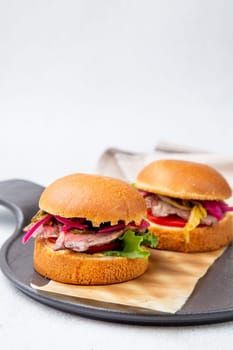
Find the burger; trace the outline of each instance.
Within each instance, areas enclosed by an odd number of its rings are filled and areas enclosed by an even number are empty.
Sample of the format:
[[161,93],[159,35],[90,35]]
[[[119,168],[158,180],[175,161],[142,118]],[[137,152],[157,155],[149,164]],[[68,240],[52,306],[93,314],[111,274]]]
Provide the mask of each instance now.
[[233,208],[228,205],[225,200],[232,196],[232,191],[226,179],[215,169],[207,165],[193,162],[178,160],[158,160],[151,163],[141,170],[136,179],[135,185],[138,189],[144,198],[147,206],[147,218],[150,224],[149,231],[158,237],[158,243],[157,248],[166,250],[186,252],[199,252],[215,250],[228,244],[233,240],[233,223],[232,214]]
[[39,210],[32,219],[29,225],[24,229],[26,232],[22,240],[24,244],[32,237],[34,237],[34,269],[43,276],[59,282],[83,285],[96,285],[117,283],[133,279],[143,274],[148,266],[149,250],[143,246],[156,247],[157,239],[148,230],[148,223],[144,219],[146,215],[146,205],[144,199],[137,190],[124,181],[108,177],[95,175],[78,173],[66,176],[56,180],[45,189],[41,195],[39,202]]

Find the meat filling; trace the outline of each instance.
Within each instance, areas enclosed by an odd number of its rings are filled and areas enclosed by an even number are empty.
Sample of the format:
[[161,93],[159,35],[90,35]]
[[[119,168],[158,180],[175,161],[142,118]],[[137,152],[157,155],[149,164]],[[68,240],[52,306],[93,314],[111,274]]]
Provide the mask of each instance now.
[[79,252],[83,252],[88,250],[90,247],[103,245],[107,243],[109,243],[121,236],[124,232],[124,230],[120,230],[110,233],[86,233],[78,234],[70,232],[68,233],[61,232],[53,248],[54,250],[58,250],[66,248],[69,249]]
[[[148,209],[151,209],[153,215],[157,217],[165,217],[169,215],[176,215],[186,220],[188,220],[189,217],[191,212],[191,208],[189,208],[185,209],[176,207],[164,201],[156,195],[152,194],[151,194],[145,197],[146,204]],[[217,217],[215,217],[211,215],[207,215],[207,216],[201,219],[201,224],[204,224],[210,226],[215,224],[218,222],[216,218]]]
[[[98,233],[91,229],[81,230],[76,229],[64,232],[62,229],[62,225],[58,224],[51,225],[45,225],[41,226],[35,231],[33,235],[34,237],[51,238],[57,238],[53,246],[53,250],[57,250],[68,249],[78,252],[85,252],[90,248],[96,246],[101,246],[109,243],[114,241],[124,234],[127,230],[134,227],[127,226],[123,229],[111,232],[105,233]],[[145,232],[145,228],[137,231],[140,232]]]

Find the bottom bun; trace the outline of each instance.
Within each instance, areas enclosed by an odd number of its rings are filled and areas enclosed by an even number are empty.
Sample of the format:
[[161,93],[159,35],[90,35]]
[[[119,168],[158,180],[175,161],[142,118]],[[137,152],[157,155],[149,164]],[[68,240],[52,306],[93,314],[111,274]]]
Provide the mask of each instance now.
[[123,257],[117,257],[105,256],[101,254],[89,254],[74,252],[67,249],[65,250],[54,251],[52,248],[52,244],[46,239],[42,238],[35,238],[34,255],[34,269],[40,274],[48,278],[59,282],[82,285],[101,285],[118,283],[131,280],[143,274],[146,270],[148,266],[148,258],[144,259],[130,259]]
[[151,222],[149,228],[150,232],[158,237],[159,242],[156,248],[157,249],[176,251],[183,252],[202,252],[214,250],[225,246],[231,242],[233,238],[233,218],[231,214],[227,213],[223,219],[213,226],[198,227],[189,233],[189,242],[185,242],[184,235],[184,229],[158,225]]

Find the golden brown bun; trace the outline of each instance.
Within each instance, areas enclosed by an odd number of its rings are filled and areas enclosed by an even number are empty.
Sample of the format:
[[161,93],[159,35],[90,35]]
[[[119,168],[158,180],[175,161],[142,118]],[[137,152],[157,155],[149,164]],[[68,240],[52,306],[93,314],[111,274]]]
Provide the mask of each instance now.
[[45,211],[51,214],[69,218],[76,217],[82,217],[92,221],[94,226],[98,226],[103,222],[111,222],[112,225],[117,224],[119,220],[124,220],[126,224],[134,220],[138,225],[146,214],[146,206],[144,200],[135,188],[121,180],[103,176],[84,174],[73,174],[60,178],[47,187],[42,194],[39,203],[39,207]]
[[149,221],[150,225],[149,229],[151,233],[157,235],[159,242],[156,248],[158,249],[175,251],[186,252],[201,252],[214,250],[224,246],[230,243],[233,239],[233,217],[231,213],[227,213],[223,219],[213,226],[198,227],[189,233],[189,243],[185,243],[184,236],[184,230],[181,228],[174,228],[165,226],[157,225]]
[[143,274],[146,270],[148,266],[148,258],[144,259],[130,259],[123,257],[108,257],[101,254],[91,254],[79,253],[68,250],[69,249],[56,251],[51,248],[51,243],[47,240],[39,237],[35,239],[34,256],[34,269],[40,274],[48,278],[59,282],[83,285],[101,285],[118,283],[131,280]]
[[177,198],[187,199],[210,200],[223,200],[230,197],[232,193],[232,191],[229,185],[223,176],[216,170],[208,165],[180,160],[159,160],[151,163],[144,168],[138,175],[136,181],[136,187],[146,191]]

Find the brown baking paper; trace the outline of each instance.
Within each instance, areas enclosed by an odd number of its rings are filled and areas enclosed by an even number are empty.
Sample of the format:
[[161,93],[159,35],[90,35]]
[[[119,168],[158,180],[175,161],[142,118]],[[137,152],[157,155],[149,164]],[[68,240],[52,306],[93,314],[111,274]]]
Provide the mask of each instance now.
[[31,283],[31,286],[39,291],[56,293],[70,296],[97,300],[106,302],[144,308],[161,312],[174,313],[181,309],[193,291],[197,282],[207,271],[217,258],[221,256],[225,248],[214,251],[205,253],[182,253],[166,251],[151,250],[149,266],[148,270],[140,277],[134,280],[122,283],[105,286],[79,286],[60,283],[50,280],[48,284],[41,287]]

